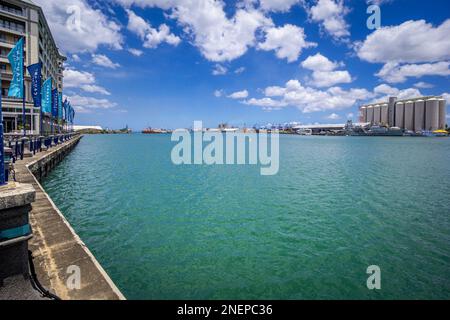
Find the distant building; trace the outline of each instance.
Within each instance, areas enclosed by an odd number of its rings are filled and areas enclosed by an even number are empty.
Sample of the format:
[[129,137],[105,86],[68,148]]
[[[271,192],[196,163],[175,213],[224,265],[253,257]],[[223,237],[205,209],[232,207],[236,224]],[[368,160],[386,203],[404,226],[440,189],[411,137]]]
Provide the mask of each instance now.
[[394,97],[390,98],[388,102],[383,102],[362,106],[360,109],[360,121],[382,126],[397,127],[404,130],[417,132],[424,131],[433,131],[441,129],[445,129],[446,123],[446,100],[439,96],[428,96],[411,99],[398,100]]
[[103,128],[100,126],[80,126],[74,125],[73,127],[74,131],[91,130],[96,130],[103,131]]
[[[29,0],[2,0],[0,3],[0,69],[2,80],[2,89],[4,128],[6,133],[17,131],[22,127],[22,99],[8,98],[8,92],[12,78],[12,70],[7,56],[11,50],[20,38],[24,37],[25,59],[25,67],[39,62],[43,62],[42,75],[44,80],[50,77],[53,79],[53,88],[57,88],[61,93],[63,89],[63,76],[65,57],[61,55],[51,32],[43,12],[41,8]],[[34,108],[31,92],[31,78],[27,71],[25,78],[26,112],[26,123],[27,131],[32,134],[39,134],[40,116],[40,112],[39,108]],[[48,118],[44,120],[44,130],[49,133],[50,125]]]

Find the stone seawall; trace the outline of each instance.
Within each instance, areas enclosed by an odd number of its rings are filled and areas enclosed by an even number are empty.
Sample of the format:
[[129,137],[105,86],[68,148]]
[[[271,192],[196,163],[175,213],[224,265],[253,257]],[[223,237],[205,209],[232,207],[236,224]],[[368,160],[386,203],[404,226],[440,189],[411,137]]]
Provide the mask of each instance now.
[[16,178],[18,182],[32,184],[36,191],[36,200],[32,205],[30,216],[30,221],[33,231],[33,237],[29,243],[29,248],[33,253],[36,272],[42,285],[61,298],[69,300],[124,300],[125,298],[98,262],[94,256],[73,229],[63,215],[43,189],[39,182],[74,149],[83,137],[79,136],[62,144],[37,154],[31,158],[18,161],[15,165]]

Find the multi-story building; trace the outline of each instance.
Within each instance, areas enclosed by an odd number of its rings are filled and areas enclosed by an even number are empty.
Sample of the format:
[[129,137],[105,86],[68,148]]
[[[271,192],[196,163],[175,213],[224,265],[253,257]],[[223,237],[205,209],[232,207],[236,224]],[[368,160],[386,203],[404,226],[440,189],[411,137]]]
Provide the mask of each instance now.
[[[63,88],[63,74],[65,58],[59,51],[51,32],[42,9],[30,0],[0,0],[0,61],[1,85],[4,131],[8,133],[20,132],[23,128],[22,119],[22,99],[8,98],[8,92],[12,76],[11,67],[7,56],[20,38],[24,38],[25,67],[39,62],[43,63],[42,72],[43,81],[49,77],[53,78],[53,87],[62,92]],[[25,81],[26,111],[26,127],[29,134],[39,134],[40,126],[40,109],[34,107],[31,91],[31,77],[26,70]],[[47,134],[50,130],[50,117],[43,116],[43,129]]]

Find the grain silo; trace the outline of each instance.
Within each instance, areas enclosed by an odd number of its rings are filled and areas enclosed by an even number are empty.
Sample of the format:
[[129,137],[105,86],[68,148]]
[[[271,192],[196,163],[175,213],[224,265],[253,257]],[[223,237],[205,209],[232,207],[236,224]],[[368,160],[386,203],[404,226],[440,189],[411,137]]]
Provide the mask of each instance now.
[[374,121],[374,107],[372,106],[368,106],[367,109],[367,122],[373,123]]
[[404,103],[400,102],[397,102],[395,106],[395,127],[398,127],[402,129],[404,128]]
[[368,122],[367,119],[367,108],[368,107],[364,106],[360,108],[360,113],[361,119],[360,117],[360,122],[364,123]]
[[405,121],[404,126],[405,126],[405,130],[414,130],[414,103],[413,101],[409,101],[405,103],[405,107],[404,116]]
[[381,121],[381,105],[375,105],[374,108],[374,123],[375,125],[379,125]]
[[388,104],[385,104],[381,105],[381,124],[384,125],[388,125],[389,121],[388,110]]
[[415,110],[414,115],[414,129],[416,132],[423,131],[425,128],[425,101],[423,100],[416,100],[414,106]]
[[445,129],[446,123],[446,100],[443,99],[439,99],[439,129]]
[[429,131],[433,131],[438,129],[439,127],[439,100],[435,98],[432,98],[426,101],[426,108],[425,125],[425,129]]

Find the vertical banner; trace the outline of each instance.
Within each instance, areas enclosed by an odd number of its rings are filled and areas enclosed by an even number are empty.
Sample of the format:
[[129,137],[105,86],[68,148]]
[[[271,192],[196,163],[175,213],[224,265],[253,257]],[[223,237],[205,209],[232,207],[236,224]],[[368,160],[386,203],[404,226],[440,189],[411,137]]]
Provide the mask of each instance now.
[[24,97],[24,70],[23,37],[17,43],[15,47],[12,49],[8,55],[8,59],[11,65],[13,76],[11,81],[9,90],[8,95],[9,97],[22,98]]
[[59,119],[63,119],[63,109],[62,94],[60,93],[58,93],[58,115]]
[[31,90],[35,108],[36,107],[41,107],[42,105],[41,101],[42,97],[41,87],[42,81],[41,68],[42,70],[42,63],[38,63],[32,65],[27,68],[29,73],[30,73],[32,81],[32,85]]
[[58,91],[59,90],[55,89],[53,90],[52,91],[52,117],[57,118],[58,118]]
[[42,87],[42,112],[45,113],[51,113],[52,111],[52,80],[53,79],[49,78],[44,83]]

